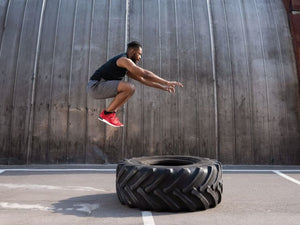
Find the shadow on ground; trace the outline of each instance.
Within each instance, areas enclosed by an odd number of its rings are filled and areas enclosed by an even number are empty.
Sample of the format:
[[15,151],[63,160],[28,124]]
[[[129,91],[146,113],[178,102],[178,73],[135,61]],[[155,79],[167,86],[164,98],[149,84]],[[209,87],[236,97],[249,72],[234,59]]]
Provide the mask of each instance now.
[[107,193],[105,194],[89,195],[85,196],[75,197],[63,200],[53,204],[51,208],[53,212],[66,215],[73,215],[83,217],[126,217],[141,217],[141,210],[137,209],[130,208],[121,204],[118,199],[117,195],[114,193]]

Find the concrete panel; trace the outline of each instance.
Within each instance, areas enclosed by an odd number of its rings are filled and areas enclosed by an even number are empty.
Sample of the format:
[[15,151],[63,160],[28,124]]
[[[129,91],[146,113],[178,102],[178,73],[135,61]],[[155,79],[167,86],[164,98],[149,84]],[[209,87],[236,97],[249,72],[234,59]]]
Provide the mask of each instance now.
[[67,162],[68,158],[67,148],[68,144],[68,107],[69,109],[68,101],[71,67],[72,45],[73,41],[74,19],[76,12],[76,0],[60,0],[57,23],[54,49],[55,53],[53,59],[52,92],[50,110],[51,111],[49,124],[50,128],[49,140],[49,163],[58,163]]
[[83,76],[88,73],[89,61],[89,46],[91,30],[92,1],[86,2],[78,0],[75,17],[75,23],[73,31],[73,40],[70,78],[69,93],[68,128],[68,161],[74,163],[85,163],[86,149],[87,116],[87,99],[85,83],[86,83],[86,76]]
[[59,0],[53,1],[48,1],[45,7],[44,18],[44,22],[40,40],[41,41],[40,50],[39,62],[37,66],[38,74],[36,86],[36,93],[38,93],[35,97],[34,119],[33,132],[33,142],[31,156],[31,160],[33,163],[37,163],[41,161],[48,163],[49,159],[50,127],[51,129],[50,123],[52,103],[53,82],[53,78],[54,66],[53,64],[55,55],[55,43],[56,45],[55,39],[57,32],[57,26],[60,4]]
[[[107,59],[107,48],[109,17],[109,1],[95,1],[93,5],[92,17],[91,30],[90,47],[89,52],[89,72],[85,76],[87,82],[90,77],[100,65],[104,63]],[[96,163],[107,163],[108,157],[105,151],[105,139],[106,137],[105,126],[98,126],[96,119],[101,109],[105,109],[105,101],[94,100],[94,99],[87,97],[87,108],[88,112],[87,117],[87,135],[86,158],[87,162]]]

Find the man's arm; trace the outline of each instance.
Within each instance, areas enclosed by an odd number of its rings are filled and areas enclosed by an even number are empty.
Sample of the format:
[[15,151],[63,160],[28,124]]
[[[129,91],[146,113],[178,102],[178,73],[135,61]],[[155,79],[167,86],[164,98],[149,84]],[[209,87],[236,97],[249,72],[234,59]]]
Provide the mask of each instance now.
[[148,70],[146,70],[138,66],[129,59],[124,57],[123,57],[119,59],[118,58],[117,65],[120,67],[126,68],[128,71],[128,76],[148,86],[154,87],[157,88],[170,92],[175,92],[175,87],[176,85],[182,87],[184,86],[179,82],[175,81],[168,81],[156,75],[152,72]]
[[163,85],[159,83],[154,82],[147,79],[145,79],[141,76],[138,76],[128,71],[127,74],[129,77],[138,81],[145,85],[156,88],[166,91],[168,91],[170,93],[175,92],[175,88],[173,86]]

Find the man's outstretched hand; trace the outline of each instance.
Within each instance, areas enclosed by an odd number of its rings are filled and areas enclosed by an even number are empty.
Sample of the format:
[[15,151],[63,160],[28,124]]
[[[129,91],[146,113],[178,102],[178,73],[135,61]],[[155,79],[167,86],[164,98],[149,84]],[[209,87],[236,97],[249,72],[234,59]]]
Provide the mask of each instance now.
[[183,84],[179,82],[175,81],[169,81],[167,87],[166,85],[166,89],[164,89],[170,93],[175,93],[175,86],[183,87]]

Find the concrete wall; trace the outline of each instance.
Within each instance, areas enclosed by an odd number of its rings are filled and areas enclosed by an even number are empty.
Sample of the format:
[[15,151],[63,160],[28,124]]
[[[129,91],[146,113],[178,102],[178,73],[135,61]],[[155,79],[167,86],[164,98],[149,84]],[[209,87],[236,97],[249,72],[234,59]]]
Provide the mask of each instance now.
[[[0,164],[27,163],[113,163],[125,157],[164,154],[187,154],[220,159],[222,163],[239,164],[300,164],[300,148],[299,85],[289,26],[282,0],[100,0],[0,0],[0,86]],[[105,107],[111,100],[96,101],[86,95],[85,88],[90,75],[109,58],[125,50],[126,42],[138,39],[143,45],[143,59],[140,64],[167,79],[181,81],[185,86],[172,95],[132,81],[136,86],[135,94],[118,115],[126,127],[119,129],[109,127],[97,121],[98,112]]]

